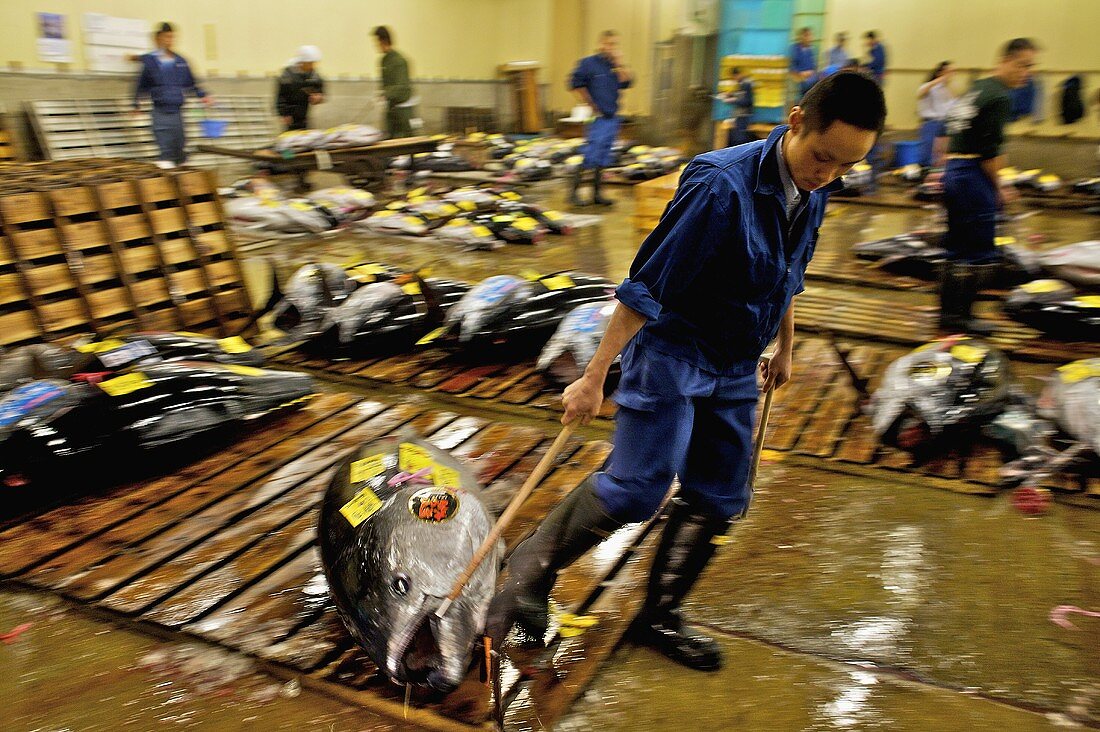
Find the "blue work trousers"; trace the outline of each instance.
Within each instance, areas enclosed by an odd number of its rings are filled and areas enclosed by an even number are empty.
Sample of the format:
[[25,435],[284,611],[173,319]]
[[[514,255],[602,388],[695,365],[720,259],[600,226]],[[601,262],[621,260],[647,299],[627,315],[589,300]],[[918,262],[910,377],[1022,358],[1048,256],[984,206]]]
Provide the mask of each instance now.
[[611,163],[611,150],[620,127],[620,119],[612,116],[599,116],[588,125],[586,132],[586,142],[582,167],[588,169],[609,167]]
[[982,168],[978,159],[949,159],[946,164],[943,178],[944,202],[947,211],[948,229],[944,244],[951,259],[971,263],[985,263],[997,259],[995,240],[998,203],[996,188]]
[[159,160],[168,161],[178,165],[183,164],[186,159],[184,148],[185,144],[183,117],[181,109],[177,107],[170,107],[154,106],[151,114],[153,134],[159,149]]
[[609,515],[626,522],[647,520],[657,511],[674,478],[679,475],[681,496],[695,506],[710,507],[715,516],[730,517],[742,515],[748,508],[751,493],[747,480],[750,465],[758,390],[755,363],[745,364],[741,374],[719,375],[709,373],[652,349],[637,349],[633,342],[623,351],[623,376],[614,400],[619,404],[612,451],[596,481],[596,492]]

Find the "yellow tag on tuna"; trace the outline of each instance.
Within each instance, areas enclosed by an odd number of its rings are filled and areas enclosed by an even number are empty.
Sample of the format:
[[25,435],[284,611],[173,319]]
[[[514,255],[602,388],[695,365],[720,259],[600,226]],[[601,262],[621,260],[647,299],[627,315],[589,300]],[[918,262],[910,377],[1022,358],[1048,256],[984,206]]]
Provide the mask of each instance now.
[[962,344],[958,344],[951,348],[950,355],[954,358],[965,363],[972,364],[980,363],[984,359],[987,354],[986,349],[980,347]]
[[266,372],[262,369],[253,367],[230,364],[224,365],[225,370],[244,376],[263,376]]
[[433,481],[436,486],[457,489],[461,488],[461,480],[458,471],[451,468],[436,464],[433,469]]
[[102,353],[114,350],[125,345],[124,342],[118,339],[109,339],[99,342],[94,342],[78,346],[77,350],[83,353]]
[[1087,308],[1100,308],[1100,296],[1096,295],[1086,295],[1082,296],[1078,296],[1074,298],[1075,302]]
[[523,218],[517,218],[512,224],[513,227],[521,231],[534,231],[537,227],[537,221],[531,218],[525,217]]
[[1015,238],[1010,236],[1002,236],[998,237],[995,237],[995,242],[994,242],[996,246],[1001,246],[1013,244],[1017,241]]
[[439,327],[424,336],[417,341],[415,345],[426,345],[436,340],[447,332],[447,327]]
[[479,226],[474,226],[471,230],[474,235],[481,237],[487,237],[492,235],[491,230],[484,226],[478,225]]
[[410,295],[421,295],[421,288],[418,282],[413,281],[406,284],[401,287],[402,291]]
[[1088,378],[1095,377],[1100,377],[1100,359],[1093,359],[1089,360],[1076,361],[1062,366],[1057,369],[1061,376],[1062,381],[1068,384],[1076,383]]
[[562,214],[556,211],[552,210],[548,210],[543,212],[543,216],[550,221],[557,221],[563,218]]
[[382,473],[384,469],[384,454],[377,454],[352,462],[350,466],[350,475],[349,479],[352,484],[357,483],[364,482]]
[[241,336],[234,336],[225,338],[218,340],[218,345],[225,353],[232,354],[236,354],[247,353],[253,349]]
[[1057,291],[1063,287],[1063,283],[1059,280],[1047,279],[1039,279],[1021,285],[1021,289],[1028,293],[1035,294],[1039,294],[1053,292]]
[[154,384],[143,372],[133,372],[124,375],[100,382],[99,387],[106,393],[111,396],[116,397],[125,395],[141,389],[148,388]]
[[340,508],[340,512],[348,521],[352,527],[357,527],[379,510],[383,503],[370,488],[365,488],[356,493],[354,497]]
[[575,284],[571,278],[567,275],[558,275],[556,276],[548,277],[541,280],[542,284],[550,290],[557,290],[572,288]]
[[414,473],[424,468],[433,466],[434,463],[429,452],[422,447],[411,443],[401,443],[399,450],[399,467],[403,472]]

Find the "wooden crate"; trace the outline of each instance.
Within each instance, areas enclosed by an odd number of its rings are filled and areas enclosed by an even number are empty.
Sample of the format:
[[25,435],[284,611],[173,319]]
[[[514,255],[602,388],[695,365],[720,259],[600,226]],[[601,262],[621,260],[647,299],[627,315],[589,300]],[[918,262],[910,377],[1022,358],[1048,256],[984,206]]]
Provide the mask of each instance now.
[[[0,195],[0,345],[8,346],[43,340],[62,340],[81,334],[106,335],[140,329],[197,331],[227,336],[248,323],[252,313],[234,245],[225,226],[213,183],[204,171],[186,171],[177,173],[106,181],[98,184],[57,187]],[[53,181],[42,166],[27,166],[23,173],[32,184]]]
[[635,229],[638,233],[647,234],[654,229],[668,204],[674,196],[678,183],[681,171],[677,171],[648,181],[637,184],[634,188],[635,196],[635,209],[633,217]]

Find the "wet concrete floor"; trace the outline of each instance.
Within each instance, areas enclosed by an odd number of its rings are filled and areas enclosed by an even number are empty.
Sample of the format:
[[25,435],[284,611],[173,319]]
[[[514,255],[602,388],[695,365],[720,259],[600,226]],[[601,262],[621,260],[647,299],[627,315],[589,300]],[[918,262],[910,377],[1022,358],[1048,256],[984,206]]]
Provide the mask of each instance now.
[[[878,730],[1028,730],[1100,725],[1100,619],[1070,615],[1077,629],[1060,628],[1048,616],[1057,605],[1100,610],[1100,511],[1057,504],[1048,515],[1029,520],[1011,508],[1006,498],[967,496],[888,480],[859,478],[778,462],[763,467],[755,506],[688,600],[688,611],[721,639],[727,662],[721,673],[687,672],[646,649],[623,646],[558,728],[564,730]],[[198,654],[190,643],[158,640],[35,595],[14,591],[0,594],[0,634],[30,620],[34,625],[10,645],[0,644],[0,699],[7,700],[3,730],[157,729],[171,725],[222,729],[385,730],[404,726],[293,686],[235,658]],[[469,253],[431,241],[341,235],[330,239],[253,242],[242,247],[255,300],[266,298],[267,267],[274,262],[283,279],[304,261],[341,261],[353,255],[469,280],[531,268],[547,272],[570,268],[621,279],[641,238],[631,227],[631,188],[612,188],[616,209],[581,211],[604,216],[597,224],[535,246]],[[929,224],[934,210],[889,209],[838,202],[822,229],[821,247],[840,247]],[[1100,237],[1100,218],[1045,210],[1019,222],[1019,239],[1041,232],[1044,246]],[[560,183],[530,188],[532,200],[561,205]],[[899,299],[932,303],[931,292],[898,292]],[[1050,369],[1031,365],[1028,374]]]

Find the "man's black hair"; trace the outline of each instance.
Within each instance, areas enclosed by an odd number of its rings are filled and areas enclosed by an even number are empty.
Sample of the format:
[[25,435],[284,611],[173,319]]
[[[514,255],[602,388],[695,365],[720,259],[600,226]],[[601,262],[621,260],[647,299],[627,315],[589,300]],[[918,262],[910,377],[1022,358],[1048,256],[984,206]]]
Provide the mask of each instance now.
[[388,45],[392,45],[392,37],[389,29],[385,26],[379,26],[374,29],[373,33],[380,42]]
[[1002,52],[1002,57],[1007,58],[1024,51],[1037,51],[1039,47],[1029,38],[1022,37],[1015,38],[1006,43]]
[[872,31],[867,31],[865,34],[865,38],[875,40],[877,39],[877,35],[876,31],[870,30]]
[[156,27],[155,35],[160,35],[164,33],[170,33],[174,32],[174,28],[170,23],[166,22],[162,22]]
[[832,123],[839,121],[881,134],[885,123],[886,105],[881,87],[868,75],[853,71],[841,71],[827,77],[816,84],[805,94],[800,103],[803,114],[803,121],[807,131],[826,131]]

